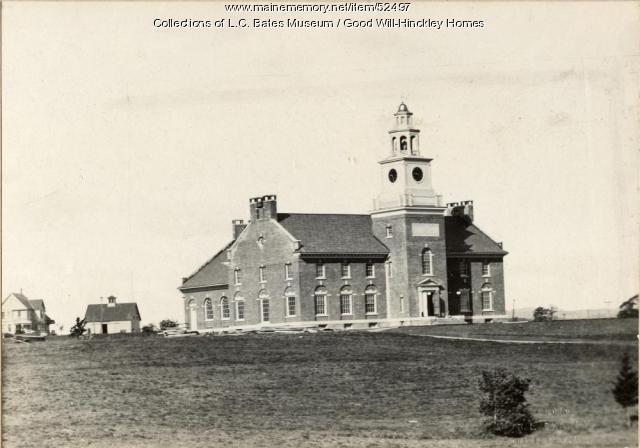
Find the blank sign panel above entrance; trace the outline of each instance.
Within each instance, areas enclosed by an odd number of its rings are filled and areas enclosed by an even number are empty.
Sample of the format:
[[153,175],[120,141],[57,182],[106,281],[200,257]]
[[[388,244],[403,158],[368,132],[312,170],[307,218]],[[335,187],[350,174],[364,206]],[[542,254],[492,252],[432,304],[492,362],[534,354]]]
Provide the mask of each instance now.
[[431,237],[439,237],[440,235],[439,228],[439,224],[435,223],[411,223],[411,230],[412,236]]

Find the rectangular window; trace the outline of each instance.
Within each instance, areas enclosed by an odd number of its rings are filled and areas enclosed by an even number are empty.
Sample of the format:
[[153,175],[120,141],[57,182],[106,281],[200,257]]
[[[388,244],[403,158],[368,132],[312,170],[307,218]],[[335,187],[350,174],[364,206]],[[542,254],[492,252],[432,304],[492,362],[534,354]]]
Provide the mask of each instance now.
[[389,226],[386,226],[386,238],[392,238],[393,236],[393,230],[391,225],[387,225]]
[[369,278],[375,277],[375,267],[373,263],[369,262],[366,265],[366,277],[371,277]]
[[368,314],[376,314],[376,298],[375,294],[365,294],[365,312]]
[[241,301],[237,301],[236,304],[236,320],[240,321],[244,320],[244,308],[245,304],[243,300]]
[[318,315],[326,315],[326,295],[322,294],[318,294],[316,295],[315,296],[315,314]]
[[490,263],[488,262],[483,262],[482,265],[482,275],[485,276],[489,276],[491,275],[490,270]]
[[492,310],[492,293],[489,291],[483,291],[481,294],[482,300],[482,304],[483,310]]
[[270,304],[269,299],[262,299],[262,321],[265,322],[269,322],[270,318]]
[[286,264],[285,265],[285,278],[286,280],[290,280],[292,279],[291,270],[291,265],[292,264],[288,263]]
[[265,268],[261,266],[259,268],[259,282],[264,284],[265,280],[264,272]]
[[350,294],[341,294],[340,297],[340,302],[341,314],[344,315],[351,315],[352,313],[352,295]]
[[324,263],[320,262],[317,262],[319,263],[316,263],[316,278],[325,278],[325,267]]
[[290,316],[288,317],[295,316],[296,312],[296,300],[295,296],[288,296],[287,299],[287,310],[288,314],[286,315]]
[[240,285],[241,283],[240,269],[235,269],[234,272],[234,279],[235,285]]
[[351,276],[350,264],[346,262],[343,262],[341,266],[341,274],[342,278],[350,278]]
[[468,265],[466,261],[462,261],[459,265],[459,270],[460,276],[468,276]]
[[405,301],[404,296],[400,296],[400,312],[404,313],[405,311]]

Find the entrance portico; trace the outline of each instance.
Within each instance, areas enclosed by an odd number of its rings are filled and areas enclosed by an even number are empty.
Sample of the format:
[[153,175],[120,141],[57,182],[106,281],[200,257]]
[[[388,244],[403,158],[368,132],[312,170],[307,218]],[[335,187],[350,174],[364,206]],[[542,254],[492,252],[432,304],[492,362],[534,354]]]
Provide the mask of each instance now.
[[447,317],[449,313],[447,300],[443,298],[442,292],[444,289],[442,285],[432,278],[424,280],[418,284],[418,307],[419,317]]

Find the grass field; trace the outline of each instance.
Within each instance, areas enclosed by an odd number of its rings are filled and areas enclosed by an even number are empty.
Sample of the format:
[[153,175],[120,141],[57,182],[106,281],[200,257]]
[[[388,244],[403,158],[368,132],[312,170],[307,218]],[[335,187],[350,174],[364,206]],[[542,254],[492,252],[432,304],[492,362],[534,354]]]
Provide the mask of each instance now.
[[[62,337],[34,344],[3,344],[3,447],[209,447],[214,446],[263,447],[478,447],[565,446],[618,447],[638,445],[635,431],[624,428],[623,411],[614,401],[610,391],[624,347],[601,345],[518,345],[435,339],[397,333],[344,332],[297,335],[267,334],[167,339],[158,337],[111,337],[80,341]],[[477,380],[482,369],[499,364],[533,379],[529,400],[535,415],[547,427],[523,439],[502,439],[482,436],[479,425]],[[637,362],[635,346],[627,349]]]
[[480,325],[437,325],[401,328],[396,330],[408,334],[419,334],[445,336],[523,340],[531,340],[554,341],[560,340],[627,341],[633,342],[637,340],[638,328],[638,319],[619,319],[566,320],[562,320],[547,322],[495,323]]

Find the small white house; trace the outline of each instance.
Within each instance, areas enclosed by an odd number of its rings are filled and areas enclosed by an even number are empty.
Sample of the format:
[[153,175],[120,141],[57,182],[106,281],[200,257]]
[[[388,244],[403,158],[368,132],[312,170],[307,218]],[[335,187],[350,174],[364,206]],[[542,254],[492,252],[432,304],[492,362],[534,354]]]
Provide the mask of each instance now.
[[139,332],[141,317],[136,303],[116,303],[116,297],[110,296],[107,304],[94,304],[88,305],[85,315],[86,323],[86,328],[93,334],[126,333]]
[[28,299],[23,293],[11,293],[2,301],[2,333],[19,333],[32,331],[44,334],[49,334],[49,325],[55,323],[46,313],[44,301],[39,299]]

